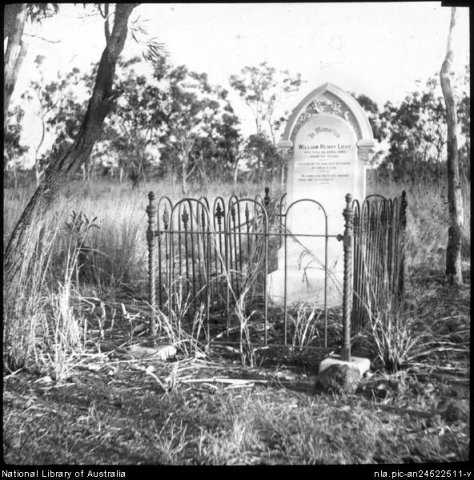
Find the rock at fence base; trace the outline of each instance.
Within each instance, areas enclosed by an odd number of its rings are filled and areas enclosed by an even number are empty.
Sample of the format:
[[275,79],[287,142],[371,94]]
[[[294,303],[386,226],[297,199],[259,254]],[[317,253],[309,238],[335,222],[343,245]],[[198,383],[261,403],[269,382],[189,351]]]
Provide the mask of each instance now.
[[447,404],[443,413],[443,417],[447,422],[464,421],[468,421],[469,417],[469,403],[465,400],[457,400],[451,399]]
[[339,364],[349,365],[355,367],[359,370],[361,377],[365,375],[370,369],[370,361],[368,358],[352,356],[349,362],[342,360],[339,355],[330,355],[321,361],[319,367],[319,372],[320,374],[327,368],[332,365]]
[[333,364],[321,372],[317,381],[323,388],[333,390],[340,393],[354,393],[357,389],[361,379],[361,374],[357,366],[349,364]]
[[133,345],[128,349],[128,353],[134,358],[139,359],[153,359],[166,360],[175,356],[177,352],[175,345],[164,344],[151,347],[140,345]]

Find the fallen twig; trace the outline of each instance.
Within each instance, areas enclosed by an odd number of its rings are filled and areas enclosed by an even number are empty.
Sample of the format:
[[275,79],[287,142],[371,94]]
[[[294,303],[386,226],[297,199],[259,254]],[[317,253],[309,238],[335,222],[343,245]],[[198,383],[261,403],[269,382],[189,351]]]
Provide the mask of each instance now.
[[236,385],[245,385],[257,383],[267,384],[271,382],[267,380],[249,379],[250,380],[245,379],[241,379],[219,378],[204,378],[202,379],[193,379],[181,380],[180,378],[180,383],[220,383]]

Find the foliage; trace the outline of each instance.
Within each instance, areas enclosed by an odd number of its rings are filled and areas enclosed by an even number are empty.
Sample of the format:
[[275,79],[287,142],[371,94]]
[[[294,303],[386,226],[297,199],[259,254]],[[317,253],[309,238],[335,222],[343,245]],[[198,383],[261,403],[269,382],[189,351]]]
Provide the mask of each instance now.
[[119,63],[119,71],[115,89],[119,97],[106,123],[103,138],[98,148],[98,154],[103,160],[103,164],[123,169],[135,188],[142,181],[149,167],[159,160],[158,149],[165,119],[163,111],[166,100],[166,95],[160,83],[161,79],[157,76],[150,80],[143,74],[137,73],[136,69],[139,65],[140,59],[136,57]]
[[[237,128],[238,121],[227,98],[227,93],[223,88],[210,86],[206,75],[190,71],[184,66],[174,68],[166,64],[164,58],[153,62],[154,68],[152,77],[139,71],[146,68],[138,57],[119,63],[119,71],[115,86],[115,95],[119,97],[105,123],[104,134],[93,150],[91,161],[110,170],[118,168],[124,171],[135,187],[158,166],[161,173],[172,172],[181,176],[183,183],[193,174],[204,178],[218,174],[227,176],[237,162],[240,138]],[[30,91],[24,94],[24,99],[32,99],[33,91],[38,98],[43,122],[47,134],[56,136],[58,140],[53,151],[43,153],[40,158],[42,168],[71,144],[80,126],[79,121],[86,107],[85,103],[78,100],[77,88],[91,89],[94,74],[82,74],[75,68],[64,77],[45,85],[40,81],[31,82]]]
[[16,168],[18,161],[29,149],[29,147],[22,144],[21,139],[21,135],[23,127],[22,122],[25,113],[22,107],[16,106],[14,110],[8,113],[9,121],[8,119],[7,127],[4,133],[4,171],[8,168]]
[[288,112],[281,112],[281,102],[283,97],[298,90],[302,83],[301,74],[291,75],[288,70],[278,70],[264,62],[256,66],[247,66],[242,69],[239,75],[232,75],[229,80],[231,85],[252,111],[256,127],[255,132],[246,139],[243,148],[243,156],[246,160],[248,170],[253,181],[263,182],[267,178],[280,176],[280,182],[283,186],[284,176],[284,167],[283,160],[276,150],[276,133],[284,123],[288,116]]
[[186,189],[186,180],[196,171],[203,176],[212,171],[215,161],[209,164],[204,160],[219,159],[222,155],[226,162],[236,161],[234,150],[238,134],[236,129],[238,121],[227,98],[227,90],[209,84],[207,74],[200,74],[188,70],[185,65],[169,69],[165,77],[169,85],[167,90],[168,100],[165,115],[166,132],[162,139],[164,146],[162,153],[163,168],[180,174],[183,193]]
[[[416,182],[437,180],[439,184],[444,184],[445,167],[446,155],[446,121],[444,101],[439,93],[439,83],[437,79],[433,78],[427,81],[423,88],[408,95],[398,107],[390,102],[385,103],[384,110],[380,113],[381,127],[381,137],[387,140],[389,144],[389,151],[381,166],[381,173],[391,177],[396,182],[411,179]],[[469,102],[468,93],[463,91],[459,107],[461,124],[461,131],[468,132],[470,123],[468,106]],[[465,176],[470,177],[469,157],[466,155],[470,152],[469,139],[466,135],[466,141],[461,149],[462,155],[461,162]]]
[[273,178],[277,178],[282,165],[282,159],[275,146],[265,134],[261,133],[260,134],[250,135],[245,142],[243,152],[243,156],[247,161],[247,167],[249,179],[257,183],[262,184],[269,181]]
[[[254,113],[256,132],[244,139],[238,130],[239,122],[225,89],[210,84],[206,74],[194,72],[183,65],[175,67],[167,63],[162,46],[158,46],[151,61],[152,73],[146,71],[150,66],[135,58],[120,63],[114,93],[118,98],[108,119],[101,139],[94,148],[89,165],[100,165],[105,173],[124,172],[135,187],[142,181],[155,175],[179,177],[183,190],[190,178],[202,184],[217,178],[236,181],[239,167],[243,169],[241,177],[257,182],[280,177],[280,185],[284,185],[285,166],[275,147],[275,134],[285,117],[277,115],[282,96],[295,91],[301,84],[300,75],[292,76],[286,71],[279,71],[265,63],[255,67],[245,67],[240,74],[231,76],[230,83]],[[406,181],[413,179],[444,185],[446,151],[444,103],[440,94],[438,80],[432,78],[397,105],[388,101],[381,110],[374,101],[364,94],[354,95],[368,115],[379,149],[375,164],[382,160],[376,174],[379,180]],[[56,136],[59,140],[52,151],[45,151],[45,141],[37,153],[37,167],[42,170],[71,144],[79,128],[79,120],[87,107],[76,91],[80,89],[91,91],[95,72],[84,74],[75,69],[45,85],[41,75],[30,84],[29,91],[24,94],[24,99],[38,98],[40,116],[47,136]],[[458,80],[458,114],[461,137],[459,153],[463,181],[470,180],[470,113],[469,68]],[[11,149],[8,161],[20,158],[21,150]],[[40,71],[40,57],[37,62]]]
[[27,10],[28,18],[33,22],[37,22],[41,23],[43,20],[51,17],[58,13],[60,4],[56,3],[29,3],[27,6]]
[[[46,84],[41,66],[42,67],[43,57],[38,56],[35,61],[38,78],[30,81],[29,89],[21,95],[21,98],[29,102],[36,101],[38,111],[39,120],[36,124],[41,130],[41,135],[35,149],[35,168],[38,179],[52,161],[63,153],[72,143],[79,131],[80,121],[86,110],[86,100],[80,101],[78,97],[78,88],[83,87],[86,81],[91,79],[86,75],[82,75],[79,69],[75,67],[65,75],[58,74],[56,79]],[[54,145],[49,148],[45,147],[45,140],[49,137],[56,138]]]
[[242,69],[240,75],[232,75],[229,80],[231,85],[251,109],[254,117],[256,129],[256,135],[260,135],[265,131],[269,134],[274,145],[276,144],[275,137],[275,131],[279,128],[286,118],[287,114],[277,118],[275,118],[279,104],[283,96],[298,90],[302,82],[300,73],[292,76],[288,70],[279,70],[268,65],[267,62],[263,62],[256,66],[247,66]]
[[383,134],[381,130],[381,125],[380,112],[377,104],[369,97],[367,95],[361,94],[358,95],[352,94],[356,99],[362,108],[364,109],[368,116],[369,122],[371,126],[374,138],[380,142],[383,138]]

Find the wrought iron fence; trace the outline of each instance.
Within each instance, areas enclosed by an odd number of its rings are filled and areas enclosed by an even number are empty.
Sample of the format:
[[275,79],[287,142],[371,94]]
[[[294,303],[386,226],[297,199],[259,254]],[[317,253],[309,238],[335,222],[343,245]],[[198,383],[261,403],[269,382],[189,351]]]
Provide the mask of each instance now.
[[353,335],[361,331],[380,311],[397,302],[402,298],[404,290],[405,270],[405,235],[407,220],[406,214],[407,206],[406,192],[404,190],[400,198],[388,199],[379,195],[371,195],[366,198],[361,205],[355,199],[353,203],[354,217],[354,264],[353,299],[351,317],[351,331]]
[[[273,202],[266,187],[264,197],[246,198],[231,197],[226,201],[220,196],[211,202],[205,198],[186,198],[174,203],[167,197],[160,197],[156,203],[153,192],[149,193],[147,238],[149,253],[149,299],[153,312],[160,311],[167,313],[180,309],[183,321],[191,324],[197,311],[203,314],[207,328],[207,339],[211,338],[210,329],[214,330],[217,338],[223,338],[221,330],[225,332],[225,339],[229,343],[236,308],[244,309],[243,315],[252,316],[252,322],[262,326],[262,344],[292,345],[298,333],[298,316],[305,315],[300,308],[299,313],[286,300],[286,246],[289,237],[299,234],[289,232],[286,225],[289,211],[295,203],[310,202],[318,205],[326,222],[324,234],[306,236],[321,237],[325,243],[325,289],[327,285],[327,241],[343,240],[344,270],[342,308],[328,308],[326,300],[312,309],[312,341],[306,343],[310,346],[328,349],[328,314],[340,326],[341,315],[347,334],[358,332],[369,319],[377,304],[375,300],[384,292],[393,293],[398,298],[403,290],[403,257],[402,232],[406,224],[406,198],[389,200],[376,196],[368,197],[361,206],[347,195],[344,213],[346,227],[344,233],[328,234],[327,227],[327,216],[323,206],[313,200],[300,200],[286,207],[286,195]],[[285,299],[283,308],[278,309],[269,304],[267,289],[267,275],[276,268],[278,249],[283,249],[285,257]],[[277,324],[281,327],[281,336],[268,334],[277,330]],[[155,335],[157,326],[152,318],[151,329]],[[340,342],[341,331],[336,336]],[[269,322],[269,308],[272,314]]]

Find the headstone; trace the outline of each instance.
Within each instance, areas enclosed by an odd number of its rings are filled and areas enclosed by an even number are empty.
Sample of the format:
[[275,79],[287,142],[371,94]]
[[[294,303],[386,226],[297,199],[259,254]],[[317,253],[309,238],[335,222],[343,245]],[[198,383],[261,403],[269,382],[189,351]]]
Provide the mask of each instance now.
[[[278,254],[278,269],[268,275],[267,287],[270,300],[277,305],[283,305],[285,297],[288,306],[302,301],[331,307],[342,303],[343,257],[343,246],[335,237],[344,232],[344,219],[342,213],[346,205],[344,197],[348,194],[362,202],[366,194],[366,169],[371,158],[374,143],[372,131],[365,112],[354,98],[335,85],[325,84],[313,91],[300,102],[291,115],[279,146],[286,154],[288,169],[286,205],[287,209],[286,224],[287,238]],[[326,239],[325,234],[332,236]]]

